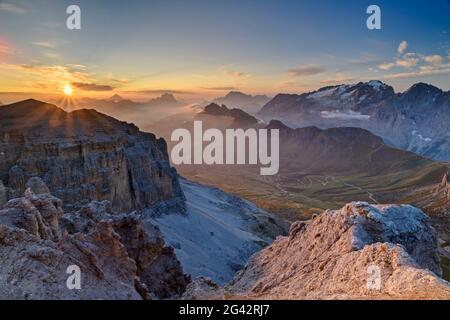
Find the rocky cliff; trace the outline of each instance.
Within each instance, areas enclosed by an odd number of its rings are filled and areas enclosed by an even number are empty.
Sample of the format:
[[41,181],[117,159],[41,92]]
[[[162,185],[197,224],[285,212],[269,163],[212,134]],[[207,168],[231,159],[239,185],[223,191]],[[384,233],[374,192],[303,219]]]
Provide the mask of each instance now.
[[450,299],[450,284],[439,278],[440,274],[436,234],[427,217],[421,210],[410,206],[386,205],[371,205],[361,202],[348,204],[340,210],[332,211],[328,210],[311,221],[293,223],[288,237],[280,237],[272,245],[253,256],[247,266],[240,272],[226,289],[228,293],[237,297],[279,299],[381,299]]
[[183,196],[175,170],[170,165],[164,140],[155,138],[153,134],[140,132],[136,126],[116,120],[93,110],[79,110],[68,113],[55,106],[34,100],[27,100],[0,108],[0,202],[4,202],[4,198],[17,198],[25,191],[26,183],[31,177],[40,177],[48,186],[52,194],[61,199],[67,208],[74,209],[93,200],[109,200],[115,210],[127,212],[157,205],[183,207]]
[[[47,193],[35,193],[40,191],[35,188],[28,188],[23,197],[10,200],[0,212],[0,299],[134,299],[173,298],[183,293],[189,280],[183,273],[182,269],[171,247],[166,247],[158,228],[147,224],[144,230],[138,213],[122,214],[112,212],[110,201],[93,202],[76,212],[64,213],[62,201]],[[69,289],[66,284],[69,278],[68,267],[78,266],[81,273],[81,287],[77,289]]]

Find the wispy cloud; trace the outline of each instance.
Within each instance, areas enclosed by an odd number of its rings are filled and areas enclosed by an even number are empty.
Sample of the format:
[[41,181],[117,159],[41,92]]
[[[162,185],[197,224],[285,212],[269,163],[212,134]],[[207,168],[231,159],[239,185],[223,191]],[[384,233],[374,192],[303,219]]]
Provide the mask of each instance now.
[[380,63],[377,68],[384,71],[390,70],[396,67],[411,69],[415,67],[420,67],[421,64],[430,64],[436,66],[443,64],[444,58],[440,55],[429,55],[427,56],[415,53],[407,52],[408,44],[406,41],[402,41],[399,46],[397,50],[398,55],[393,62]]
[[384,71],[390,70],[391,69],[395,67],[396,65],[396,63],[383,63],[379,65],[378,64],[378,68]]
[[54,48],[56,47],[53,43],[45,41],[38,41],[36,42],[32,42],[32,44],[40,47],[47,48]]
[[223,87],[204,87],[201,89],[207,90],[224,91],[228,91],[239,90],[239,88],[231,86],[225,86]]
[[48,52],[44,53],[44,56],[50,59],[59,59],[61,58],[59,54],[54,52]]
[[1,3],[0,1],[0,11],[1,11],[18,14],[25,14],[26,12],[24,9],[14,4],[8,3]]
[[85,83],[75,82],[71,84],[76,88],[85,91],[110,91],[114,90],[114,87],[107,85],[92,83]]
[[410,69],[408,71],[398,72],[385,75],[384,78],[388,79],[411,78],[439,75],[446,74],[450,74],[450,63],[444,63],[445,58],[439,54],[429,55],[424,55],[416,53],[407,53],[406,51],[408,44],[404,40],[399,46],[397,52],[400,55],[392,62],[383,63],[378,65],[378,69],[386,71],[396,68]]
[[292,76],[310,76],[320,74],[325,72],[327,70],[322,66],[314,64],[310,64],[308,65],[303,66],[296,68],[295,68],[288,70],[288,73]]
[[9,46],[0,39],[0,62],[1,62],[3,58],[7,56],[10,52],[10,50]]
[[13,74],[18,84],[20,82],[20,87],[29,90],[33,90],[37,88],[42,88],[42,84],[46,84],[50,91],[60,91],[64,83],[78,82],[83,83],[92,82],[87,71],[74,69],[74,68],[67,65],[55,65],[33,64],[24,64],[0,63],[0,73],[4,72]]

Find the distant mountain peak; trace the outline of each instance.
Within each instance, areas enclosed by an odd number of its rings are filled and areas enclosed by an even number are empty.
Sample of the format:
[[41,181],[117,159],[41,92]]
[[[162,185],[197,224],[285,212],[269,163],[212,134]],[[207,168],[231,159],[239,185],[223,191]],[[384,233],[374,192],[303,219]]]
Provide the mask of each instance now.
[[120,102],[124,100],[120,95],[116,94],[115,94],[109,98],[108,101],[116,103]]
[[249,113],[254,114],[258,112],[266,103],[270,101],[270,98],[265,95],[252,95],[248,94],[238,91],[229,91],[226,95],[222,97],[216,98],[213,102],[221,105],[225,105],[231,108],[237,108]]
[[151,103],[158,104],[173,105],[177,105],[181,103],[175,98],[175,96],[171,93],[167,93],[164,93],[159,97],[154,98],[149,101]]

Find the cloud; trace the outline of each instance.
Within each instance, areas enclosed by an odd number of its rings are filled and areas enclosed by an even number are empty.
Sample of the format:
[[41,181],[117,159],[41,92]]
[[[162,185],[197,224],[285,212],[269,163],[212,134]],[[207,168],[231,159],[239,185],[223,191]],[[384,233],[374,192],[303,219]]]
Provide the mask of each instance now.
[[239,88],[231,86],[227,86],[223,87],[205,87],[201,89],[207,90],[224,91],[228,91],[239,90]]
[[241,72],[233,70],[227,70],[223,72],[230,77],[238,78],[249,77],[250,75],[246,73]]
[[1,11],[18,14],[25,14],[26,12],[24,9],[14,4],[6,3],[1,3],[0,1],[0,11]]
[[32,42],[32,44],[40,47],[47,48],[52,49],[50,48],[55,48],[56,46],[52,43],[44,41],[41,42],[39,41],[35,42]]
[[89,82],[89,74],[85,71],[75,69],[67,65],[54,65],[32,64],[24,64],[0,63],[0,74],[5,71],[9,74],[14,74],[15,80],[21,87],[29,89],[34,88],[41,87],[40,84],[45,83],[51,88],[56,92],[61,90],[61,85],[65,83],[72,83],[76,82],[81,83],[85,83]]
[[127,79],[119,79],[111,78],[110,81],[115,82],[120,84],[124,84],[129,83],[129,80]]
[[385,63],[378,65],[378,68],[382,70],[389,70],[396,66],[396,64],[394,63]]
[[0,1],[0,11],[1,11],[18,14],[25,14],[26,12],[25,10],[19,7],[14,4],[8,3],[1,3]]
[[251,74],[240,71],[239,71],[232,69],[232,65],[221,66],[220,71],[225,75],[234,78],[239,79],[243,79],[251,77]]
[[115,88],[109,85],[102,85],[94,83],[85,83],[75,82],[71,84],[76,88],[86,91],[111,91]]
[[7,56],[10,52],[11,51],[9,47],[6,43],[2,42],[0,38],[0,60],[1,62],[2,58]]
[[408,44],[407,41],[403,40],[399,45],[397,51],[399,54],[403,54],[406,50],[408,48]]
[[425,56],[424,59],[427,62],[433,65],[441,65],[443,62],[443,57],[439,55],[431,55],[429,56]]
[[366,115],[359,113],[361,112],[350,111],[352,110],[346,111],[337,110],[333,111],[321,111],[321,116],[322,118],[331,119],[354,120],[370,120],[370,115]]
[[326,71],[326,70],[323,66],[313,64],[309,64],[298,68],[294,68],[289,70],[288,71],[291,76],[308,76],[320,74]]
[[51,52],[48,52],[44,53],[44,56],[51,59],[60,59],[60,55],[57,53]]
[[407,54],[401,59],[397,59],[396,61],[396,65],[399,66],[406,68],[410,68],[416,66],[419,61],[419,59],[412,54]]
[[391,69],[395,67],[411,68],[415,66],[419,63],[420,59],[419,58],[416,54],[412,53],[407,53],[403,55],[403,57],[396,59],[395,62],[387,63],[383,63],[379,65],[378,66],[379,69],[386,71]]
[[430,65],[426,66],[422,66],[417,70],[409,72],[398,73],[387,75],[383,78],[389,79],[408,78],[414,78],[427,76],[442,75],[450,74],[450,63],[446,63],[448,64],[444,64],[437,66]]

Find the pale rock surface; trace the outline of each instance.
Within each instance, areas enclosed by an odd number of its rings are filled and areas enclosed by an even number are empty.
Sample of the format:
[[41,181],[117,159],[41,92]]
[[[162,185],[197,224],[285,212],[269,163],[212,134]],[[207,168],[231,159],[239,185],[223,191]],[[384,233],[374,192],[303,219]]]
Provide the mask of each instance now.
[[26,188],[28,188],[35,194],[50,194],[50,191],[44,181],[38,177],[31,177],[26,184]]
[[[288,237],[280,237],[270,246],[253,256],[245,268],[237,274],[226,290],[236,298],[267,299],[450,299],[450,287],[448,282],[439,278],[440,273],[436,233],[430,224],[429,219],[422,211],[414,207],[405,205],[372,205],[362,202],[346,204],[341,210],[332,211],[328,210],[309,222],[294,222]],[[381,288],[373,289],[369,286],[372,266],[380,269]]]

